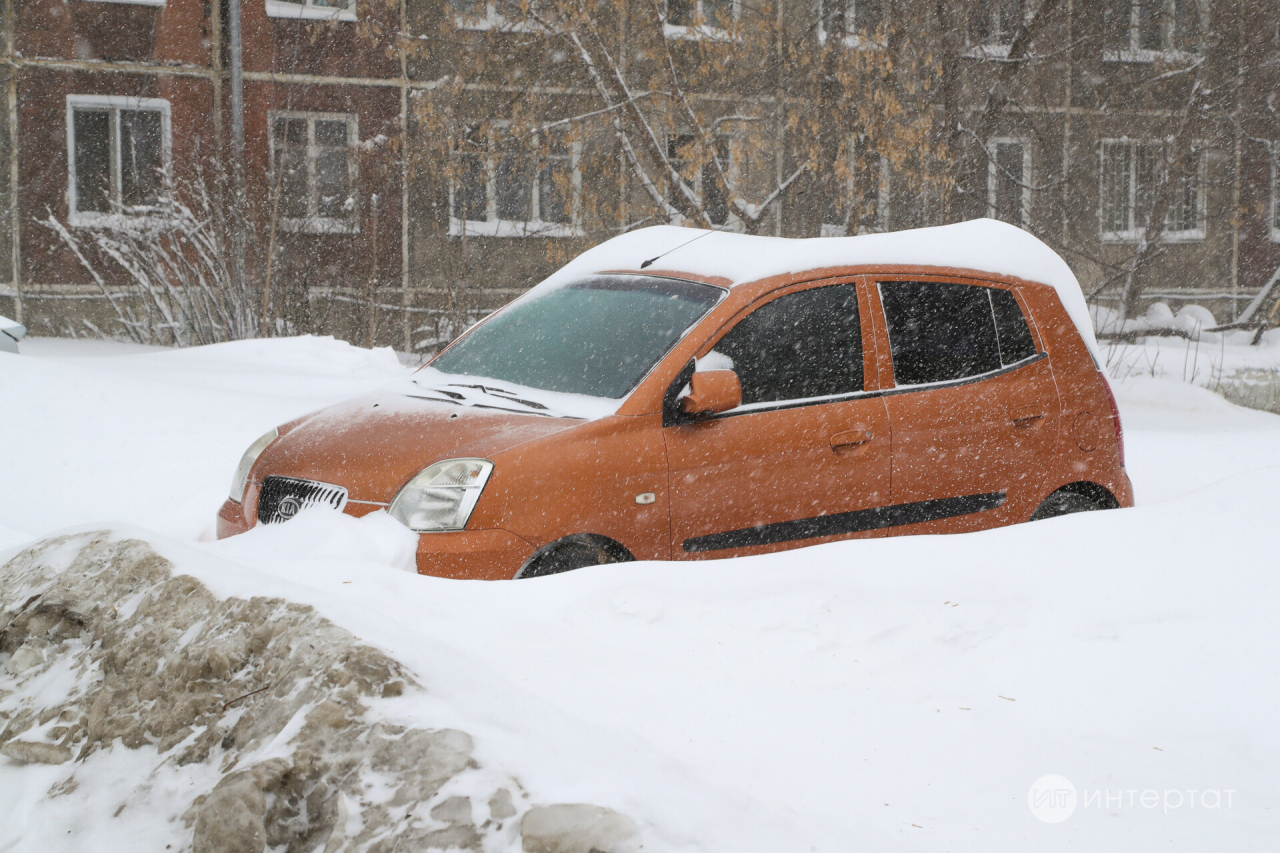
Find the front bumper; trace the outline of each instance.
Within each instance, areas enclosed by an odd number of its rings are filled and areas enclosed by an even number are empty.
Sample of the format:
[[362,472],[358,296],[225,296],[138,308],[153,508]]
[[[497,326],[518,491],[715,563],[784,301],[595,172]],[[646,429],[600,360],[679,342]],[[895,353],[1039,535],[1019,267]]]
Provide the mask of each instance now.
[[[502,529],[488,529],[420,534],[416,556],[417,569],[420,574],[449,578],[495,580],[512,578],[534,551],[534,546],[514,534]],[[218,539],[243,533],[255,525],[256,521],[248,507],[256,507],[257,487],[251,483],[243,505],[228,499],[219,511],[216,528]],[[368,510],[377,509],[368,505],[348,504],[348,511],[358,507]]]
[[[216,535],[219,540],[245,532],[257,523],[245,506],[228,498],[219,510],[216,523]],[[256,506],[256,488],[251,483],[249,488],[253,490],[253,501],[246,506]]]

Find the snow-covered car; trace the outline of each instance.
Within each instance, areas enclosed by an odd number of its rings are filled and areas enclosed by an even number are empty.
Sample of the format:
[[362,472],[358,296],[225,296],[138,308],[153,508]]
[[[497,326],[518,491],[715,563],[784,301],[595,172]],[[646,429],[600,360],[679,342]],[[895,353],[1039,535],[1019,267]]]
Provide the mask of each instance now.
[[639,559],[695,559],[745,555],[853,537],[969,531],[1078,511],[1133,505],[1116,405],[1100,369],[1085,301],[1071,269],[1050,249],[1025,231],[989,219],[950,226],[860,237],[795,240],[662,227],[637,230],[595,247],[460,337],[402,385],[303,417],[261,436],[244,455],[217,523],[220,538],[290,518],[305,507],[322,503],[358,516],[383,509],[419,534],[418,570],[429,575],[489,579],[540,576],[588,565]]
[[0,314],[0,352],[19,353],[18,343],[27,333],[26,327]]

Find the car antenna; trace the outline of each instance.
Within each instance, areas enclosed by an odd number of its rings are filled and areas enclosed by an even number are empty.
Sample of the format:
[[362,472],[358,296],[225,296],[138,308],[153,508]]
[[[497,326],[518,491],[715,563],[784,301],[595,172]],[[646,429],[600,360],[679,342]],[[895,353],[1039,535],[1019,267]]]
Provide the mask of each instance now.
[[716,233],[714,230],[706,230],[701,234],[677,246],[643,262],[640,266],[641,269],[645,269],[661,258],[700,239],[711,234]]

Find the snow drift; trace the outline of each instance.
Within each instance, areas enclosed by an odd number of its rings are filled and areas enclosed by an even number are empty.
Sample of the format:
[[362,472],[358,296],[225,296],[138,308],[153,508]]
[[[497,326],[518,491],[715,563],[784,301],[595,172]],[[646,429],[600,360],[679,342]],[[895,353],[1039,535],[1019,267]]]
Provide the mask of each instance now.
[[[406,849],[481,850],[487,837],[505,846],[522,833],[524,849],[553,853],[585,852],[597,846],[620,851],[637,830],[632,821],[609,810],[578,803],[531,809],[512,793],[514,781],[479,798],[440,795],[443,787],[475,767],[472,738],[466,732],[393,723],[396,696],[424,689],[395,661],[317,614],[314,608],[270,597],[219,599],[191,576],[173,574],[172,565],[143,542],[96,532],[44,540],[0,567],[0,656],[8,660],[0,685],[0,754],[19,764],[68,765],[45,794],[54,799],[102,785],[91,773],[97,752],[132,766],[115,817],[129,807],[146,810],[146,834],[193,853],[300,853]],[[166,798],[148,796],[143,779],[159,777],[166,766],[191,782],[184,793]],[[61,840],[61,825],[31,827],[21,835],[27,846],[55,847]]]

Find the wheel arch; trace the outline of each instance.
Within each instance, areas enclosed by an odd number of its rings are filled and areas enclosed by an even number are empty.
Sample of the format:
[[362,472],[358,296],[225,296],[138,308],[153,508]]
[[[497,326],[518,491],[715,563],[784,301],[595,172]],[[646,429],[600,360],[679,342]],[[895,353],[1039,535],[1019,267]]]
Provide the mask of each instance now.
[[1066,484],[1053,491],[1047,498],[1059,492],[1065,492],[1079,495],[1091,501],[1100,509],[1116,509],[1121,507],[1120,502],[1110,490],[1105,487],[1091,481],[1083,480]]
[[526,577],[529,570],[558,549],[569,545],[584,544],[601,550],[608,558],[607,563],[635,562],[635,557],[627,547],[613,538],[601,534],[591,533],[581,533],[569,535],[553,541],[535,550],[514,575],[512,579],[521,579]]

